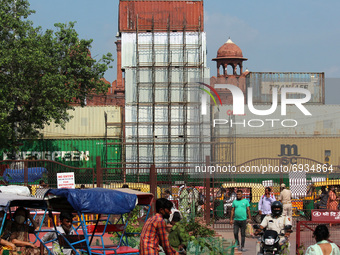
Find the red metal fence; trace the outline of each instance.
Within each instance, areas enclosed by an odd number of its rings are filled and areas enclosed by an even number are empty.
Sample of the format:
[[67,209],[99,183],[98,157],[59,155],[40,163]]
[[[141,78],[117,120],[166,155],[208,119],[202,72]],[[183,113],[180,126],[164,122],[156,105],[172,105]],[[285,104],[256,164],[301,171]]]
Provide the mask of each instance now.
[[331,223],[328,221],[298,221],[296,225],[296,247],[297,255],[299,250],[301,250],[305,252],[308,247],[316,243],[316,241],[313,237],[313,233],[316,227],[321,224],[325,224],[328,227],[330,235],[329,242],[333,242],[339,246],[340,248],[340,237],[339,233],[340,229],[340,224],[339,220],[338,222]]
[[[277,183],[283,182],[280,176],[276,181],[274,177],[258,175],[254,176],[248,175],[237,181],[234,176],[225,175],[223,179],[213,175],[208,172],[198,177],[193,175],[189,167],[158,167],[139,164],[116,164],[120,167],[103,168],[101,165],[101,160],[98,156],[96,159],[96,168],[80,168],[68,166],[54,161],[46,160],[36,160],[0,161],[0,182],[11,184],[28,185],[32,186],[32,194],[39,185],[39,180],[42,179],[52,188],[57,188],[57,173],[66,172],[75,172],[75,178],[76,188],[83,184],[87,187],[121,188],[123,184],[128,184],[130,188],[139,190],[145,192],[152,192],[156,198],[162,197],[166,189],[172,193],[173,198],[178,201],[180,207],[182,204],[179,198],[180,188],[183,184],[187,187],[195,187],[199,193],[199,203],[196,204],[196,215],[204,218],[206,222],[210,222],[215,229],[231,229],[229,222],[230,216],[230,207],[225,211],[224,206],[226,202],[223,200],[226,191],[231,192],[235,192],[239,189],[243,190],[246,199],[250,200],[252,216],[254,220],[259,218],[257,210],[259,198],[264,194],[264,186],[263,182],[267,180]],[[313,206],[314,200],[308,200],[296,199],[293,204],[294,217],[293,224],[295,225],[296,220],[310,220],[309,216],[311,215],[309,207],[304,204],[307,202]],[[42,168],[46,169],[42,176],[34,181],[30,180],[29,172],[38,168]],[[21,182],[10,179],[11,175],[8,169],[12,170],[12,174],[18,172],[21,176]],[[279,195],[279,188],[277,185],[273,190],[276,197]],[[307,217],[300,216],[298,211],[302,211]],[[209,161],[207,157],[207,166]]]

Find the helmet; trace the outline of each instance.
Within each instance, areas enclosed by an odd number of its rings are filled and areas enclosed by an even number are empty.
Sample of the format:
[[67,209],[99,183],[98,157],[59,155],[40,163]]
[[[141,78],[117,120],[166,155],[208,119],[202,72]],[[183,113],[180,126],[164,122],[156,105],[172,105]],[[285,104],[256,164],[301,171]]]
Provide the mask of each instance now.
[[[281,216],[283,210],[283,206],[281,202],[279,201],[274,201],[271,206],[271,211],[273,216]],[[274,210],[278,208],[279,208],[279,210]]]

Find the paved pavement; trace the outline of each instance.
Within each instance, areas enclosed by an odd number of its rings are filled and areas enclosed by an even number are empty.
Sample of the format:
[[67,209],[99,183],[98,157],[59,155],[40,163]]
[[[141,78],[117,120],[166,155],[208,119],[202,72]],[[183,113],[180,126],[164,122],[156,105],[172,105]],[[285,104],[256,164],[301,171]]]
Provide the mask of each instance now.
[[[244,252],[243,251],[242,255],[253,255],[255,254],[255,250],[257,238],[246,238],[245,244],[245,248],[248,250]],[[290,243],[291,247],[290,254],[291,255],[297,254],[295,252],[296,234],[297,233],[293,232],[290,237]],[[216,230],[219,235],[226,239],[234,239],[234,236],[232,231],[222,231]]]

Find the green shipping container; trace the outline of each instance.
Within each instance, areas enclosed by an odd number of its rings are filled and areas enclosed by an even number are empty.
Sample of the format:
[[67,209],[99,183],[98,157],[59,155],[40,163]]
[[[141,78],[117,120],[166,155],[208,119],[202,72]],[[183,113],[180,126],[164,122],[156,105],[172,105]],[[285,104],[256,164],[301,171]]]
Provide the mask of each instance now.
[[[116,139],[108,139],[107,141],[104,139],[43,139],[39,140],[24,140],[22,145],[18,154],[20,159],[39,159],[56,161],[69,166],[84,168],[96,168],[96,157],[101,156],[101,163],[103,167],[107,166],[107,163],[111,163],[108,167],[120,167],[119,162],[121,162],[121,158],[122,152],[120,144],[106,146],[106,142],[111,143],[120,142]],[[2,160],[11,159],[11,154],[3,150],[0,150]]]

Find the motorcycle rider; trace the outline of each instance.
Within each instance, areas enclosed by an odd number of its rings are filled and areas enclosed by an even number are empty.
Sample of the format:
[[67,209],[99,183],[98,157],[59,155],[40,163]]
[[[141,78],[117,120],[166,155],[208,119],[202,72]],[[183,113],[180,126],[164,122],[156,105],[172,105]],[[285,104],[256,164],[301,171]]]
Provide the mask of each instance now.
[[[271,206],[271,214],[266,216],[261,223],[261,224],[257,230],[256,229],[255,236],[265,228],[268,230],[273,230],[280,234],[282,233],[282,230],[284,230],[285,236],[280,236],[280,243],[279,241],[280,246],[283,245],[284,241],[286,238],[288,239],[292,231],[291,228],[292,223],[291,222],[291,218],[288,216],[284,216],[282,215],[283,207],[282,203],[279,201],[274,201]],[[258,242],[256,246],[256,253],[257,255],[260,251],[260,243]],[[290,245],[288,241],[288,250],[290,247]]]

